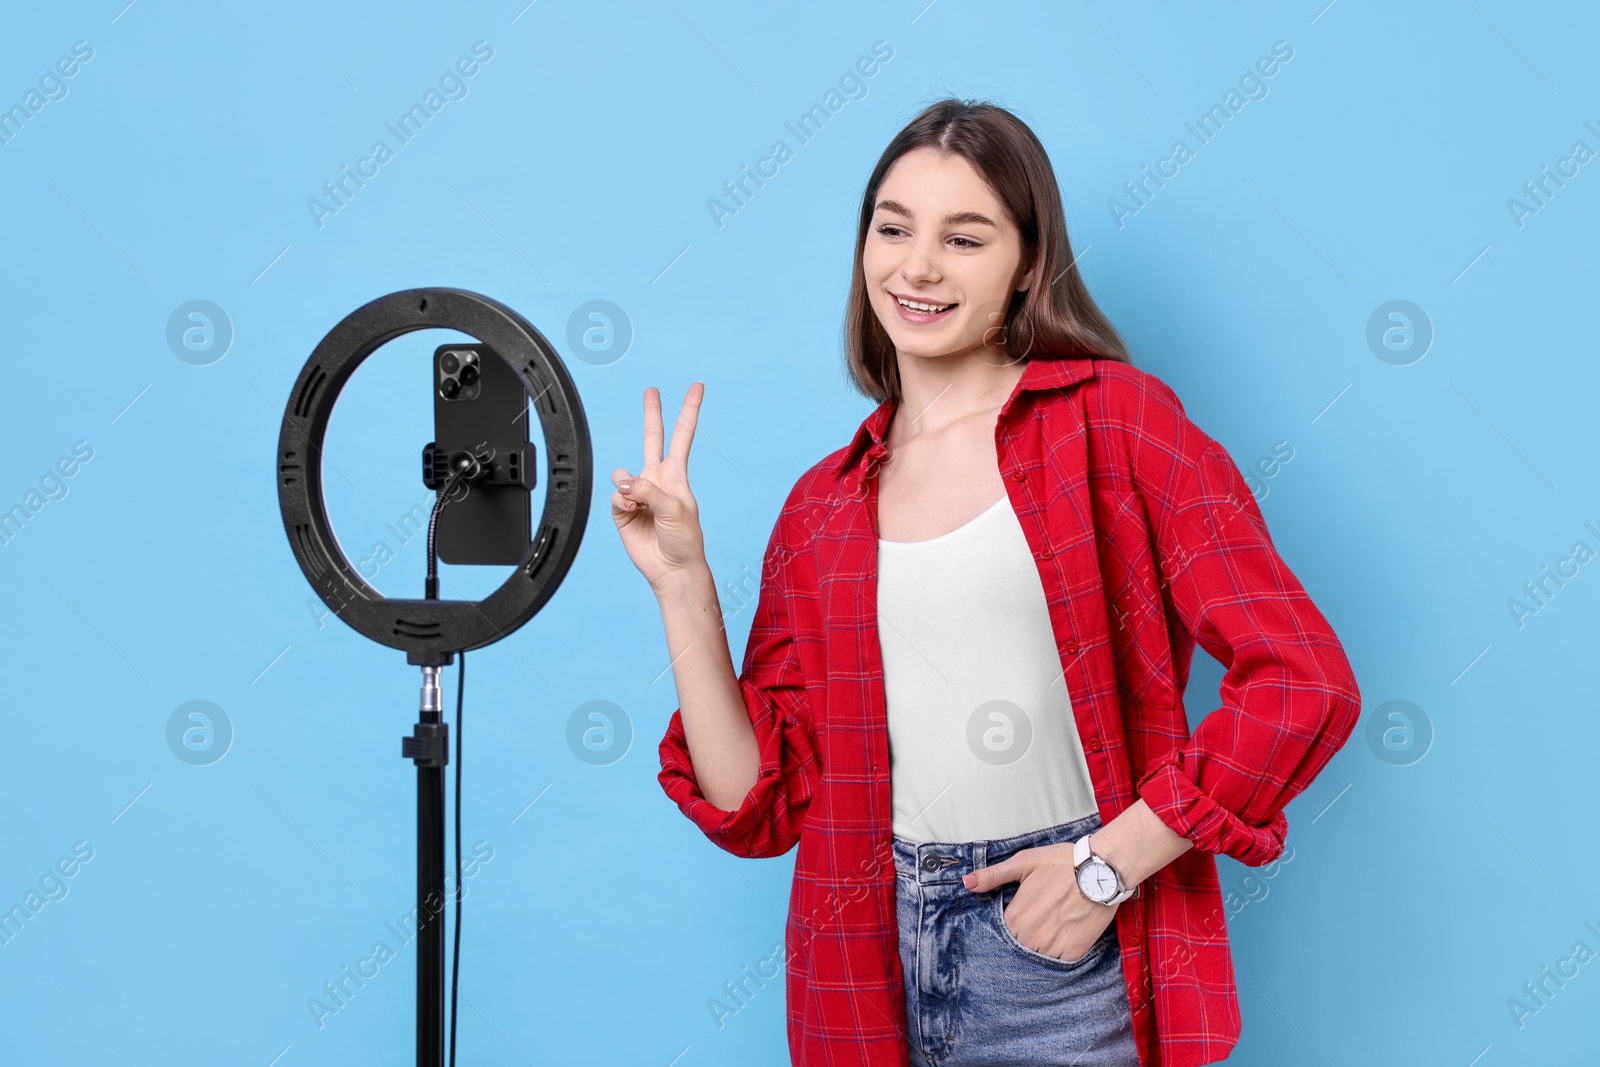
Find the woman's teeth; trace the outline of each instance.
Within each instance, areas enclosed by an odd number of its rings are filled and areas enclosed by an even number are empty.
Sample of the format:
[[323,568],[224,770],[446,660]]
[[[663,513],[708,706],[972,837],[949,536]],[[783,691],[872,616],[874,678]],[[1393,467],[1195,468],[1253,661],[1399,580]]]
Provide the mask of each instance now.
[[929,304],[903,299],[897,299],[900,305],[914,311],[925,313],[939,313],[956,305],[953,304]]

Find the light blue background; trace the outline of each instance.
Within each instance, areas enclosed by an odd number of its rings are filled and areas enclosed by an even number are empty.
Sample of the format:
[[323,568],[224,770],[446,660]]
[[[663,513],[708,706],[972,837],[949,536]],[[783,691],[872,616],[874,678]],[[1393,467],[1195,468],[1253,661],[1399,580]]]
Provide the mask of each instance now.
[[[1222,884],[1248,902],[1230,921],[1245,1027],[1233,1064],[1578,1064],[1594,1057],[1600,964],[1587,964],[1519,1028],[1507,1003],[1600,926],[1594,823],[1596,565],[1587,565],[1519,629],[1506,603],[1581,540],[1598,549],[1593,308],[1600,169],[1589,164],[1520,228],[1506,202],[1600,124],[1594,9],[1575,3],[1135,5],[891,4],[535,3],[99,3],[10,5],[0,37],[0,105],[10,105],[80,39],[95,55],[0,153],[7,391],[0,506],[10,508],[80,439],[95,455],[1,552],[7,660],[0,907],[19,902],[60,855],[86,840],[95,854],[0,952],[0,1061],[95,1065],[410,1062],[414,949],[407,947],[319,1030],[306,1004],[411,907],[414,771],[397,746],[415,718],[418,671],[314,608],[278,519],[272,464],[283,398],[317,340],[345,314],[384,292],[434,284],[480,291],[514,306],[557,343],[581,391],[595,445],[596,491],[583,552],[554,600],[510,641],[469,656],[465,837],[495,851],[469,883],[462,951],[462,1063],[744,1064],[786,1061],[782,973],[718,1028],[707,1002],[780,946],[793,859],[741,861],[714,849],[660,793],[655,745],[676,702],[655,600],[622,551],[607,514],[611,469],[640,463],[641,391],[661,387],[670,423],[691,381],[708,383],[691,472],[739,657],[762,550],[784,495],[803,470],[845,441],[872,405],[847,387],[838,345],[859,189],[892,133],[939,95],[981,96],[1019,110],[1052,153],[1087,281],[1136,354],[1246,469],[1282,440],[1295,450],[1261,501],[1278,546],[1346,644],[1366,701],[1358,732],[1289,813],[1294,858],[1271,879],[1224,859]],[[437,336],[414,336],[379,353],[349,385],[329,438],[330,494],[342,540],[358,552],[420,498],[415,456],[431,430],[423,367]],[[495,54],[426,128],[319,229],[306,205],[479,39]],[[1278,42],[1295,56],[1157,196],[1119,228],[1107,205]],[[745,207],[718,228],[706,205],[878,41],[895,54]],[[164,340],[168,315],[193,298],[224,307],[236,334],[226,357],[205,367],[180,361]],[[579,358],[565,338],[573,309],[597,297],[624,307],[637,335],[625,357],[602,367]],[[1367,347],[1367,317],[1392,298],[1420,304],[1437,334],[1424,359],[1395,367]],[[221,761],[196,768],[167,748],[167,718],[193,698],[221,705],[236,735]],[[567,719],[591,699],[618,704],[635,733],[624,758],[593,767],[567,747]],[[1379,705],[1403,698],[1423,708],[1435,735],[1421,761],[1391,766],[1367,740]],[[417,596],[425,558],[412,540],[376,581],[388,594]],[[1202,657],[1188,699],[1196,717],[1213,706],[1220,669]],[[459,595],[480,595],[500,578],[444,568]]]

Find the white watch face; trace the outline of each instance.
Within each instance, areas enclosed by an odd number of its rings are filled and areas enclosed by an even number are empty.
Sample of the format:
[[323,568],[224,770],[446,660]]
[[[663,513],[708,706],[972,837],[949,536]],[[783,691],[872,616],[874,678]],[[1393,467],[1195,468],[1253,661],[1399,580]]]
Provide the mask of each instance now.
[[1115,874],[1108,864],[1095,858],[1091,858],[1077,872],[1079,886],[1087,897],[1098,902],[1106,902],[1113,898],[1119,890]]

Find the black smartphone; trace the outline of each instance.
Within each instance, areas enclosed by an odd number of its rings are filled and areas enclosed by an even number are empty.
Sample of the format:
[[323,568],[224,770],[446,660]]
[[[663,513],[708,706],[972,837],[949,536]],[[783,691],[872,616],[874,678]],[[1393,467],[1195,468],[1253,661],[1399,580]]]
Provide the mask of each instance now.
[[529,400],[521,377],[486,344],[442,344],[433,354],[434,440],[424,450],[424,482],[436,490],[446,485],[451,471],[469,457],[477,463],[475,478],[454,488],[439,517],[436,541],[438,559],[449,564],[518,564],[530,543],[530,494],[536,483],[535,448],[529,443]]

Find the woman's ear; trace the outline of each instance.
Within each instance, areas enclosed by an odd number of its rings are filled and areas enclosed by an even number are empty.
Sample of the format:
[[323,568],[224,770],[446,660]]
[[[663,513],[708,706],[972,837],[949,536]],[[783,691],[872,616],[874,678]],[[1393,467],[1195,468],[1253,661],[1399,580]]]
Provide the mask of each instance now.
[[1016,292],[1027,292],[1035,282],[1041,257],[1036,250],[1029,265],[1018,281],[1016,287]]

